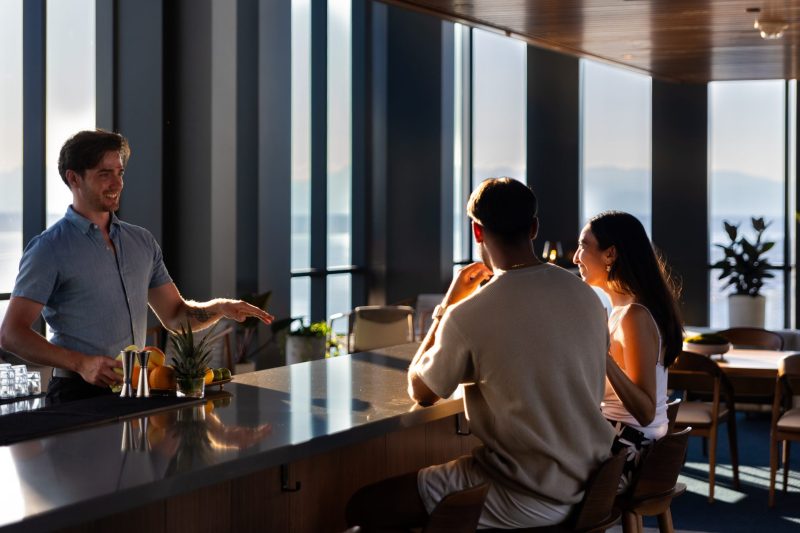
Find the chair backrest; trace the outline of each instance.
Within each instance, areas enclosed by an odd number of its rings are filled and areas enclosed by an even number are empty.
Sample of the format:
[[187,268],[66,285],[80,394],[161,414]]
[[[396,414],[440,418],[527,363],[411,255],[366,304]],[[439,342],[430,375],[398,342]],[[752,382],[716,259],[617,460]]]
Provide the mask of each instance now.
[[680,397],[667,403],[667,414],[668,422],[667,435],[673,432],[675,423],[680,406],[681,401]]
[[577,531],[590,530],[618,516],[613,514],[613,509],[620,478],[625,462],[625,452],[621,451],[607,459],[593,472],[587,482],[583,498],[571,515],[572,529]]
[[773,422],[777,421],[780,414],[781,406],[785,409],[791,409],[793,405],[793,400],[794,396],[800,394],[800,354],[792,354],[784,358],[779,362],[775,393],[773,404]]
[[719,332],[719,334],[727,338],[734,346],[744,348],[752,348],[774,350],[782,350],[784,345],[784,340],[779,334],[762,328],[748,327],[736,327]]
[[414,309],[408,306],[363,306],[355,308],[352,314],[352,341],[351,352],[357,352],[412,342],[414,340],[413,321]]
[[432,293],[422,293],[417,296],[415,306],[415,313],[417,318],[416,329],[417,338],[421,340],[426,335],[429,328],[432,323],[432,314],[435,307],[441,303],[446,294]]
[[449,494],[442,499],[433,510],[423,531],[425,533],[443,533],[472,532],[476,530],[485,499],[490,487],[487,482],[464,490]]
[[666,493],[674,488],[683,465],[688,443],[688,438],[692,427],[688,427],[677,433],[670,433],[653,444],[643,457],[638,468],[634,474],[629,493],[632,499],[641,499]]

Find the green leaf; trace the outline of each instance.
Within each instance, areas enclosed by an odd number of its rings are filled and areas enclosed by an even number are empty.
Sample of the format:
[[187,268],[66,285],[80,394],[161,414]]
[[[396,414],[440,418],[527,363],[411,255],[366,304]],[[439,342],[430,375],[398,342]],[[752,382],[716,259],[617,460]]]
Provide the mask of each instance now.
[[736,241],[737,237],[738,229],[738,225],[734,225],[730,224],[726,221],[723,221],[724,227],[725,230],[731,240],[732,241]]

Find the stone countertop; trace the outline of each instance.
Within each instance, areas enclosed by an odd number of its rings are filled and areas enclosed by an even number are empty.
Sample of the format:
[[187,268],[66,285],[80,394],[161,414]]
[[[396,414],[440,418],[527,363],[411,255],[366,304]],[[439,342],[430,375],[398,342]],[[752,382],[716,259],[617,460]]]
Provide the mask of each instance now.
[[418,345],[416,343],[240,375],[221,392],[210,392],[205,403],[0,447],[0,529],[50,529],[90,520],[192,490],[372,438],[395,430],[422,424],[463,411],[461,399],[446,400],[422,409],[407,396],[405,371]]

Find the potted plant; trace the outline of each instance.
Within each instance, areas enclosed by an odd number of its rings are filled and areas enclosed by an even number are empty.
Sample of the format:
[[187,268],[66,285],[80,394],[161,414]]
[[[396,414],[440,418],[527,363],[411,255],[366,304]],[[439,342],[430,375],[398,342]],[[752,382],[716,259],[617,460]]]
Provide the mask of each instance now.
[[195,345],[194,338],[190,323],[187,321],[185,329],[182,324],[180,332],[171,332],[170,340],[174,349],[173,362],[177,387],[177,395],[181,396],[201,398],[204,396],[205,378],[211,354],[210,346],[206,341],[211,335],[216,325],[212,327],[206,336]]
[[765,298],[760,292],[765,279],[775,277],[769,270],[772,266],[764,254],[774,246],[774,242],[763,240],[763,234],[771,223],[765,223],[764,218],[750,218],[755,235],[755,240],[751,241],[738,233],[739,226],[723,221],[725,230],[730,240],[728,244],[714,244],[723,250],[725,257],[711,267],[723,269],[718,279],[728,279],[726,286],[731,286],[735,289],[729,296],[729,327],[749,326],[754,327],[764,327],[765,319]]
[[327,344],[330,333],[330,328],[326,322],[322,321],[312,323],[306,326],[301,319],[292,319],[301,321],[299,327],[293,330],[289,331],[286,340],[286,365],[325,358]]

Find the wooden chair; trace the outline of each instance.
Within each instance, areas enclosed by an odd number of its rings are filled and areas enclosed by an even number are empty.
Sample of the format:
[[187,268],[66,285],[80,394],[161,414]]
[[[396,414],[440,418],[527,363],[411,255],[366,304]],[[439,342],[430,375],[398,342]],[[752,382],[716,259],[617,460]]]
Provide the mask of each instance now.
[[599,532],[604,531],[612,526],[619,520],[620,512],[615,505],[615,499],[620,477],[625,463],[625,453],[622,451],[617,454],[608,458],[592,473],[587,482],[583,498],[565,522],[556,525],[530,528],[512,529],[485,529],[480,531],[497,533],[510,531],[519,532],[556,533],[569,532]]
[[427,523],[423,529],[423,533],[447,533],[474,532],[477,528],[478,523],[483,507],[485,499],[490,487],[488,483],[483,484],[453,493],[449,494],[439,502],[432,512]]
[[[692,427],[691,434],[708,439],[709,475],[709,502],[713,502],[714,496],[717,440],[719,423],[728,422],[728,437],[734,477],[734,487],[739,488],[738,457],[735,402],[733,389],[727,377],[716,362],[705,356],[690,352],[683,351],[670,368],[668,376],[670,388],[684,391],[685,395],[691,392],[711,393],[711,401],[686,401],[686,396],[679,408],[675,425],[676,430]],[[720,404],[723,396],[725,400],[724,406]]]
[[790,453],[790,441],[795,440],[800,440],[800,408],[794,408],[792,404],[794,395],[800,393],[800,353],[785,357],[780,363],[772,408],[772,416],[770,436],[770,469],[769,506],[773,508],[775,501],[775,488],[778,459],[777,445],[782,442],[783,482],[783,492],[787,490]]
[[783,338],[777,333],[762,328],[746,327],[735,327],[719,332],[719,334],[725,337],[737,348],[753,348],[771,350],[782,350],[784,343]]
[[[731,377],[731,383],[736,393],[738,411],[757,412],[765,412],[770,408],[774,392],[775,381],[771,378],[743,378]],[[719,332],[724,336],[737,348],[745,348],[771,350],[782,350],[784,346],[784,340],[778,333],[761,328],[745,327],[736,327]]]
[[333,315],[329,318],[329,324],[333,330],[334,321],[347,316],[348,320],[347,351],[351,353],[364,351],[406,343],[414,341],[414,326],[413,322],[414,312],[413,307],[396,305],[397,306],[363,306],[357,307],[350,313],[345,314],[341,313]]
[[641,533],[643,529],[642,516],[657,516],[660,533],[670,533],[674,532],[670,508],[672,499],[686,491],[686,485],[677,482],[685,458],[691,426],[677,433],[670,433],[653,444],[643,457],[627,492],[617,497],[616,505],[622,514],[623,533]]

